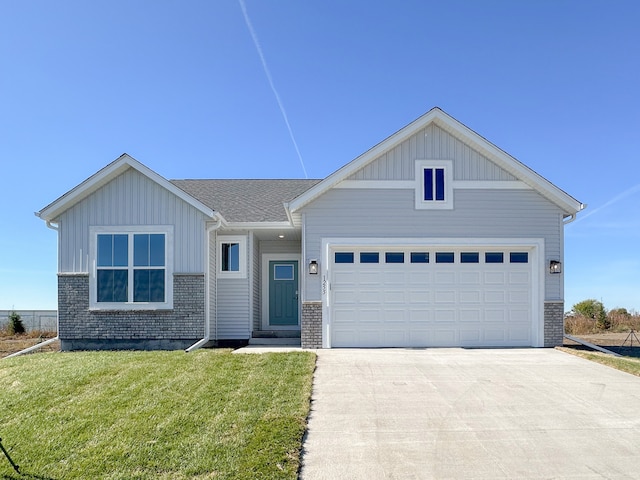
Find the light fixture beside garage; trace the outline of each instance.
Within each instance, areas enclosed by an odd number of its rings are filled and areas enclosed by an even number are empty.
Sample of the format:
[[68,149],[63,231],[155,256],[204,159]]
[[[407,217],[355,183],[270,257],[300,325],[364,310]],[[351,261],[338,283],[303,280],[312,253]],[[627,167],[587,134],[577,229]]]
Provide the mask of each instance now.
[[317,275],[318,273],[318,263],[316,259],[311,259],[309,263],[309,274],[313,275]]
[[562,265],[560,261],[550,260],[549,270],[551,274],[558,274],[562,272]]

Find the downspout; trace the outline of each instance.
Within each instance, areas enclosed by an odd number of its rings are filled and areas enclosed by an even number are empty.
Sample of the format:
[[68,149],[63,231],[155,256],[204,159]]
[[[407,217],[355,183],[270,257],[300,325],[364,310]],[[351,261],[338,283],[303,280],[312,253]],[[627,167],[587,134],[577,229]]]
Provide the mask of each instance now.
[[[206,319],[205,326],[205,336],[201,339],[186,349],[185,352],[188,353],[204,346],[210,341],[211,336],[210,327],[211,307],[210,303],[211,281],[210,261],[211,249],[209,244],[210,242],[210,234],[222,226],[222,221],[221,217],[217,217],[216,223],[206,228],[206,241],[205,243],[207,251],[206,259],[207,263],[205,310],[205,315]],[[214,319],[214,332],[217,336],[217,310]],[[216,289],[216,299],[217,297],[217,287]]]

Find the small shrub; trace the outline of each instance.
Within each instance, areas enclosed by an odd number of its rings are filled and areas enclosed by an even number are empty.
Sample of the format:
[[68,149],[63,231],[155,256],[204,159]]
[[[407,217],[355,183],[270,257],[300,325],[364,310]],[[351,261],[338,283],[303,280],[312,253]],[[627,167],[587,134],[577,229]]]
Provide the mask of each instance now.
[[20,316],[16,311],[12,311],[9,316],[9,320],[7,328],[10,335],[17,334],[21,334],[26,332],[25,328]]

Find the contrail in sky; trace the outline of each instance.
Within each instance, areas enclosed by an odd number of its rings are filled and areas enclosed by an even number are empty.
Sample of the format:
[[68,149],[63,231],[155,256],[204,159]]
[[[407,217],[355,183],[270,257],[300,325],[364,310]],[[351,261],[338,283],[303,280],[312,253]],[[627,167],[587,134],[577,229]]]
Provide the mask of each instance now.
[[576,222],[583,220],[593,215],[610,206],[639,191],[640,191],[640,183],[624,191],[618,195],[614,197],[602,205],[590,211],[584,215],[577,218]]
[[283,105],[279,95],[275,87],[269,70],[258,39],[255,31],[249,18],[244,0],[238,0],[246,23],[259,56],[265,73],[272,91],[275,97],[292,141],[296,151],[306,179],[309,178],[300,152]]

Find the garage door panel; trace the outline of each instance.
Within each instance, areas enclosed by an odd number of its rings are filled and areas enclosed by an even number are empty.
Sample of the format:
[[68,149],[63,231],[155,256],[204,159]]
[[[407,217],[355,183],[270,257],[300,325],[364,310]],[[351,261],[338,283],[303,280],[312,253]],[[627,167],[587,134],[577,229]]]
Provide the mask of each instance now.
[[436,304],[451,304],[455,303],[456,299],[456,291],[454,290],[442,291],[444,290],[439,290],[434,292],[434,300]]
[[[512,346],[531,345],[533,336],[532,321],[532,263],[510,263],[509,250],[494,248],[486,250],[493,252],[503,251],[504,263],[486,263],[485,251],[481,249],[475,263],[462,263],[461,249],[441,247],[429,250],[421,247],[415,251],[430,251],[429,261],[421,263],[410,263],[412,250],[404,248],[404,263],[386,263],[386,252],[401,252],[402,248],[378,249],[369,247],[353,250],[354,263],[331,265],[331,310],[332,346],[409,346],[413,347],[436,346]],[[436,263],[437,251],[454,252],[454,263]],[[378,253],[379,263],[360,263],[361,251]]]
[[445,322],[456,322],[456,309],[436,309],[434,313],[435,313],[435,321],[440,323]]
[[456,277],[456,272],[450,271],[452,272],[438,272],[434,275],[435,285],[455,285],[457,276]]
[[466,346],[478,345],[481,341],[482,335],[480,329],[463,329],[460,332],[459,340],[460,338],[460,344]]
[[459,293],[459,302],[462,304],[476,304],[480,303],[481,299],[481,292],[476,290],[467,291],[462,289]]
[[484,303],[494,303],[505,304],[505,290],[485,290],[484,295]]
[[460,322],[480,322],[482,319],[482,313],[480,309],[459,309],[459,318]]

